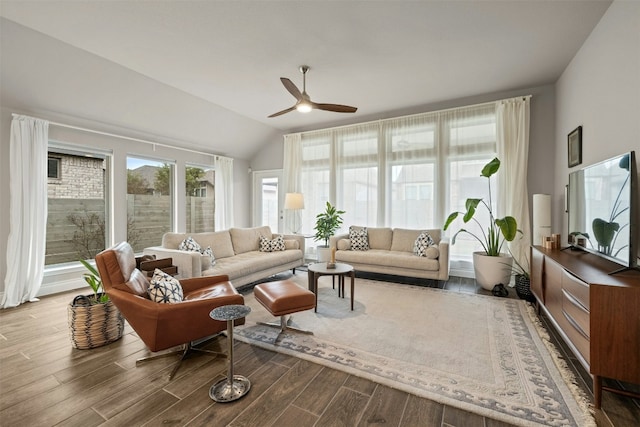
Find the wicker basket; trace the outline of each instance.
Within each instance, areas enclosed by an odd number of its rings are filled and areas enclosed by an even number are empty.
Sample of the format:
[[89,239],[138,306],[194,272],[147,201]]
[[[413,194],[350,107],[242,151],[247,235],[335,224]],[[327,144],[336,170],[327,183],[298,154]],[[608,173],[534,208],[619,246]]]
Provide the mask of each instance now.
[[90,349],[105,345],[115,341],[122,337],[124,326],[124,319],[122,315],[110,299],[107,303],[92,304],[88,296],[80,295],[75,297],[68,307],[68,320],[71,342],[73,347],[79,349]]
[[519,298],[531,302],[536,302],[535,297],[531,291],[530,286],[530,279],[523,275],[516,275],[516,285],[515,283],[516,292]]

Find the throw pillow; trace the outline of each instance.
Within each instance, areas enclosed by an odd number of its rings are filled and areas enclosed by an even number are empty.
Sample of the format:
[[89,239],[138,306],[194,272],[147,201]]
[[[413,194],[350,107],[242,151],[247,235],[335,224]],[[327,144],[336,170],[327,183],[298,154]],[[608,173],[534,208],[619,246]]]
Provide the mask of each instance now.
[[272,252],[279,251],[283,251],[286,249],[284,239],[282,235],[278,235],[273,239],[271,241],[271,250]]
[[415,241],[414,246],[414,254],[419,256],[426,257],[427,255],[427,248],[435,245],[435,243],[427,231],[422,231],[418,236]]
[[349,229],[349,238],[351,245],[351,250],[358,251],[365,251],[369,250],[369,246],[367,229],[366,227],[358,228],[351,226]]
[[182,287],[177,279],[159,269],[155,269],[153,277],[152,277],[148,291],[149,297],[152,301],[160,303],[173,303],[180,302],[184,299]]
[[259,251],[264,252],[269,252],[282,251],[286,250],[284,238],[282,235],[277,235],[274,239],[270,239],[263,237],[265,236],[260,236],[259,247]]
[[201,252],[201,248],[199,244],[191,237],[193,236],[189,236],[189,237],[185,239],[179,244],[178,249],[184,251],[194,251]]
[[271,246],[271,240],[260,235],[259,240],[259,251],[262,252],[270,252],[272,251]]
[[[207,247],[207,248],[201,251],[201,254],[206,258],[208,255],[208,264],[207,268],[212,267],[215,265],[216,261],[214,254],[210,246]],[[205,263],[205,260],[203,260],[203,264]],[[206,266],[204,265],[203,265],[203,269]]]
[[285,250],[300,249],[300,246],[299,241],[295,240],[284,240],[285,248]]

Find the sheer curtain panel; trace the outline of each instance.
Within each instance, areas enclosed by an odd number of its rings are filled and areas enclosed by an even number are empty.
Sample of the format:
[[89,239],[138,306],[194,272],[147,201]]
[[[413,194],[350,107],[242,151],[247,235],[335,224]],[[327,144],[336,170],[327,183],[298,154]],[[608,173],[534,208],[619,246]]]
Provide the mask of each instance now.
[[36,295],[42,283],[45,261],[47,204],[47,155],[49,122],[24,116],[15,115],[12,121],[10,135],[10,229],[7,245],[7,271],[5,279],[5,290],[1,304],[2,308],[14,307],[24,302],[37,300]]
[[[301,134],[296,134],[284,135],[284,143],[283,176],[285,193],[300,193],[305,194],[302,190],[302,180],[301,175],[302,157]],[[296,221],[296,216],[300,214],[300,211],[291,210],[287,209],[283,209],[284,217],[284,224],[285,230],[293,230],[297,228]]]
[[215,162],[215,199],[216,203],[215,212],[215,226],[216,230],[225,230],[233,227],[233,213],[234,215],[233,205],[234,201],[233,196],[233,159],[216,155]]
[[515,259],[524,267],[527,268],[527,254],[531,240],[527,177],[527,163],[529,143],[529,129],[530,97],[513,98],[496,102],[496,112],[497,146],[498,156],[501,161],[501,170],[498,174],[498,216],[512,215],[517,221],[518,227],[523,233],[522,238],[517,238],[508,245]]

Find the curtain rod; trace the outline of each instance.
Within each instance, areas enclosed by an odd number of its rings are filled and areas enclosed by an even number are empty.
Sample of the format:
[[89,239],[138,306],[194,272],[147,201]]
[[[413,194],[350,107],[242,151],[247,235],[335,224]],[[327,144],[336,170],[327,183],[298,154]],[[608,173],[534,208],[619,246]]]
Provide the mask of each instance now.
[[374,120],[332,127],[312,130],[289,133],[285,135],[295,135],[307,133],[320,132],[331,130],[335,130],[354,126],[365,125],[382,122],[390,120],[402,119],[427,114],[440,113],[465,108],[470,108],[484,106],[501,102],[519,99],[526,100],[532,98],[532,95],[524,95],[520,96],[512,97],[498,100],[485,102],[476,104],[453,107],[445,109],[416,113],[407,115]]
[[166,144],[151,141],[107,132],[99,131],[91,129],[52,121],[22,114],[12,113],[12,117],[21,116],[29,117],[40,120],[45,120],[51,125],[86,132],[121,139],[148,144],[153,146],[157,146],[174,149],[210,156],[221,157],[225,157],[214,153],[209,153],[186,148],[178,147]]

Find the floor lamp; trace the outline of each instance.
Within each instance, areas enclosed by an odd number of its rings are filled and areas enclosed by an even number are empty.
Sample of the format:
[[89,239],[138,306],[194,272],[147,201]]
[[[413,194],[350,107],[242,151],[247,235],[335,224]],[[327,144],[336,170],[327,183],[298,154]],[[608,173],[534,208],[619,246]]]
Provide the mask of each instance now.
[[297,225],[298,213],[299,210],[304,209],[304,198],[302,193],[286,193],[285,197],[284,208],[286,210],[294,210],[294,226],[292,232],[297,235],[300,231],[301,223],[299,228]]

